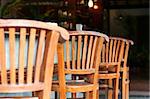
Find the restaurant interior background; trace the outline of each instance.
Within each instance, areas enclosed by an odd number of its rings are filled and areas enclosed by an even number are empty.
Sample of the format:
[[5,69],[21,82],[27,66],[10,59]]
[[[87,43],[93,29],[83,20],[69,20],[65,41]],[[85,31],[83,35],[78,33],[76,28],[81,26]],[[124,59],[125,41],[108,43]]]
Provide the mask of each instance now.
[[[131,82],[130,89],[133,90],[149,90],[149,87],[145,88],[137,89],[140,87],[133,88],[132,85],[132,81],[134,81],[138,80],[138,82],[143,81],[149,84],[149,0],[0,0],[0,18],[10,18],[29,19],[40,20],[48,22],[55,22],[59,24],[59,25],[68,29],[69,30],[75,30],[76,28],[76,24],[83,24],[83,30],[92,30],[101,32],[106,34],[110,36],[118,36],[133,40],[134,44],[131,48],[129,55],[128,64],[130,67],[130,76]],[[89,1],[93,1],[93,6],[91,7],[88,6]]]

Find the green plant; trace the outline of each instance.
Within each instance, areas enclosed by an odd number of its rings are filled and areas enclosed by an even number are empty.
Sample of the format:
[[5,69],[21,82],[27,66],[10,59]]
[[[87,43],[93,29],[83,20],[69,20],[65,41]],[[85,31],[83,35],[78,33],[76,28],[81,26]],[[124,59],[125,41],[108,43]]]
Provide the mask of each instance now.
[[15,15],[19,12],[18,9],[19,11],[23,3],[22,4],[21,0],[11,0],[4,5],[0,7],[0,12],[1,18],[16,18],[17,16]]

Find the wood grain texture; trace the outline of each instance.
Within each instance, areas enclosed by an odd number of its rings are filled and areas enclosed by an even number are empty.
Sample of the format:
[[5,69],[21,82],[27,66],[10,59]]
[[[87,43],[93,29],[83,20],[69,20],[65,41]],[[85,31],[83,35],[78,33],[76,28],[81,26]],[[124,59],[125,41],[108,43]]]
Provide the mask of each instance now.
[[[52,80],[53,76],[54,60],[54,55],[57,47],[58,41],[62,44],[65,40],[69,39],[69,35],[67,31],[63,28],[58,26],[50,25],[46,24],[45,22],[29,20],[9,19],[4,19],[0,20],[0,93],[11,93],[30,92],[34,92],[33,97],[27,97],[29,98],[23,97],[11,97],[14,99],[29,99],[31,98],[46,99],[50,98]],[[9,50],[8,53],[5,47],[6,40],[10,41],[9,42]],[[10,65],[9,68],[6,68],[6,62],[9,62]],[[10,59],[6,61],[6,52]],[[19,43],[19,47],[16,47],[17,43]],[[15,54],[18,53],[17,55]]]
[[[130,40],[124,39],[125,38],[115,37],[111,37],[110,36],[109,41],[111,41],[103,45],[103,47],[101,57],[102,57],[101,60],[99,74],[99,79],[108,80],[107,87],[115,87],[113,88],[115,93],[114,94],[113,96],[113,94],[112,90],[108,90],[108,98],[111,99],[114,97],[114,99],[118,99],[119,82],[120,72],[123,72],[123,80],[124,80],[122,84],[122,99],[129,99],[126,97],[130,97],[124,94],[129,92],[125,92],[125,77],[127,80],[127,76],[125,76],[127,71],[126,67],[126,63],[128,52],[129,43],[132,44],[134,43]],[[122,68],[121,64],[122,60],[124,62]],[[115,79],[115,82],[113,83],[114,80],[111,79]]]
[[[73,96],[75,99],[77,91],[78,92],[87,92],[91,91],[91,94],[90,94],[85,96],[89,97],[90,96],[91,99],[96,99],[98,90],[98,70],[101,51],[104,40],[108,40],[107,36],[103,34],[97,32],[89,31],[69,31],[70,38],[66,43],[67,50],[64,50],[63,45],[59,45],[58,50],[57,48],[58,56],[58,78],[58,82],[54,81],[52,85],[52,90],[60,93],[60,97],[61,99],[65,99],[66,97],[66,92],[70,92],[73,93]],[[71,80],[70,81],[66,80],[66,75],[69,74],[73,75]],[[81,75],[83,78],[82,80],[78,79],[76,79],[77,77],[78,75],[80,79]],[[70,55],[65,57],[67,57],[65,61],[64,59],[65,59],[64,53],[68,53],[65,55]],[[68,64],[67,65],[67,66],[64,65]]]

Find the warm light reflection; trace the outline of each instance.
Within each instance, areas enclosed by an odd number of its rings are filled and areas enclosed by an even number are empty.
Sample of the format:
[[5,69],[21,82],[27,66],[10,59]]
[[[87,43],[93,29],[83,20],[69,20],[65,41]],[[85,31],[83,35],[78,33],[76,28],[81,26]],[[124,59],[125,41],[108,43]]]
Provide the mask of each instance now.
[[88,5],[89,7],[93,7],[93,1],[91,0],[89,0]]
[[94,5],[93,7],[94,9],[98,9],[98,5]]

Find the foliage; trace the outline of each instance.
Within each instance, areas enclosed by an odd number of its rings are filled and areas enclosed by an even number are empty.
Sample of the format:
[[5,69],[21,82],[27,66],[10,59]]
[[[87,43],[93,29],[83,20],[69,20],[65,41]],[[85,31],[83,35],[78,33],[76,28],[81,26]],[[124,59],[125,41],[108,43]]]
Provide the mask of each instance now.
[[0,7],[0,15],[1,15],[0,17],[3,18],[21,18],[32,19],[41,20],[56,19],[57,17],[56,18],[57,13],[57,9],[40,9],[43,8],[35,5],[30,6],[32,5],[25,5],[25,3],[28,3],[24,0],[11,0],[9,1],[4,5]]
[[20,12],[18,11],[22,5],[21,0],[11,0],[4,5],[0,7],[0,14],[2,18],[11,18],[9,17],[13,18],[17,18],[16,17],[17,12]]

